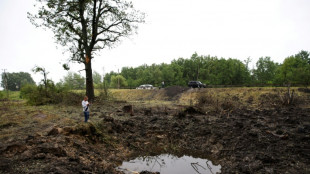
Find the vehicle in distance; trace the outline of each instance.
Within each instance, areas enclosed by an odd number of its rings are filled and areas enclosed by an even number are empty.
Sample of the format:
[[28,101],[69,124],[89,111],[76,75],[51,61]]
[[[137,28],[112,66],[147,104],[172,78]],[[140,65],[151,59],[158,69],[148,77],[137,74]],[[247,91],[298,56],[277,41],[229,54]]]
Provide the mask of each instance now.
[[148,84],[144,84],[142,85],[141,85],[135,89],[154,89],[153,85]]
[[195,88],[206,88],[206,85],[202,83],[199,81],[189,81],[188,83],[188,87]]

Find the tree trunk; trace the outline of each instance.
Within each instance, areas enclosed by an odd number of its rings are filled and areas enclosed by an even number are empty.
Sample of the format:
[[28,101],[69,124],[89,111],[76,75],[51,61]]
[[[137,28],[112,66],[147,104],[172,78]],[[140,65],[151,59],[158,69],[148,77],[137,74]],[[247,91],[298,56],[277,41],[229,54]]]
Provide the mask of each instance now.
[[94,95],[94,90],[92,74],[91,61],[91,55],[89,55],[85,56],[89,58],[86,58],[85,64],[86,78],[86,95],[88,96],[89,100],[89,101],[93,101],[95,96]]

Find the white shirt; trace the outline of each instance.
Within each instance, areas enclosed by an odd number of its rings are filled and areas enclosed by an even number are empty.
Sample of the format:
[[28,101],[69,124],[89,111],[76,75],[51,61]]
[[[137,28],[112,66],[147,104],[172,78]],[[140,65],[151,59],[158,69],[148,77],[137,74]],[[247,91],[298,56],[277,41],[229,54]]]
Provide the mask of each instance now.
[[86,106],[90,103],[87,101],[83,100],[82,103],[83,111],[85,112],[89,112],[89,106]]

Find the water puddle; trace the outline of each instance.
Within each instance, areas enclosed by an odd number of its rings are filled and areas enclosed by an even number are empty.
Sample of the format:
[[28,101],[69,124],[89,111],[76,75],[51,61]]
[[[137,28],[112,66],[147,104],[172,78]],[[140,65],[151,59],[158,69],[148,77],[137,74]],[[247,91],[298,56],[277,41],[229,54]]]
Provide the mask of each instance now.
[[155,156],[139,157],[135,159],[128,162],[123,162],[121,166],[116,169],[123,172],[126,174],[133,174],[144,171],[155,172],[160,172],[160,174],[214,174],[218,172],[220,173],[221,165],[215,165],[210,161],[206,159],[196,158],[189,156],[178,157],[173,155],[167,154],[161,154],[163,155]]

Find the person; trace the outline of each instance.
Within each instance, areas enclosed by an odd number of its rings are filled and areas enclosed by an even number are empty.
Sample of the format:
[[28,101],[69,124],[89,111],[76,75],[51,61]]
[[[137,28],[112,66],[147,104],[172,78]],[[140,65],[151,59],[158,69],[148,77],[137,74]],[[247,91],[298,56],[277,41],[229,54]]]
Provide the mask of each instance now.
[[85,96],[83,102],[82,100],[82,104],[85,120],[85,122],[87,122],[89,118],[89,112],[90,108],[89,110],[90,103],[88,102],[88,98],[89,97]]
[[166,87],[165,86],[165,84],[163,80],[162,82],[162,88]]

